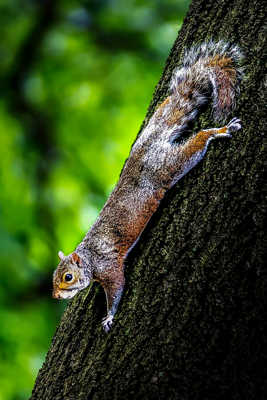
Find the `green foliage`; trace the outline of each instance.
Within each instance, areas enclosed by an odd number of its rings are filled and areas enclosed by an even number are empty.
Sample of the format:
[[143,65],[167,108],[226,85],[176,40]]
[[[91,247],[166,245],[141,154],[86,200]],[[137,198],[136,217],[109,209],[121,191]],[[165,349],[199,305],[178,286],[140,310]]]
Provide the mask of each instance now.
[[155,85],[160,77],[166,57],[175,38],[188,4],[188,0],[126,1],[121,0],[83,1],[78,3],[68,0],[60,2],[46,1],[40,2],[11,0],[2,0],[0,8],[0,66],[2,98],[0,105],[1,192],[0,237],[1,259],[0,302],[0,400],[28,399],[37,372],[43,361],[64,304],[50,298],[52,272],[57,264],[57,251],[71,252],[92,224],[116,182],[123,164],[144,117]]

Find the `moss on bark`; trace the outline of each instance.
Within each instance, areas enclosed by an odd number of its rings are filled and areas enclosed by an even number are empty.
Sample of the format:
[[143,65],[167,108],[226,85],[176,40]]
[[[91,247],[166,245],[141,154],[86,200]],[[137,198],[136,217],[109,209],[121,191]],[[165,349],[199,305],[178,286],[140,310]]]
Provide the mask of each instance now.
[[[243,123],[243,130],[234,134],[232,141],[219,141],[212,143],[203,162],[187,175],[168,193],[142,235],[141,240],[129,256],[126,265],[126,289],[111,331],[108,336],[103,332],[100,322],[105,312],[105,299],[101,288],[94,284],[90,290],[85,290],[73,299],[62,318],[43,366],[38,375],[31,399],[53,400],[142,399],[263,399],[267,397],[266,282],[266,235],[264,231],[264,220],[266,216],[266,189],[263,178],[266,149],[264,145],[264,51],[266,39],[263,28],[266,18],[263,1],[227,0],[193,0],[184,24],[174,45],[148,111],[147,119],[161,99],[166,96],[169,79],[185,48],[209,38],[226,40],[240,45],[246,57],[246,79],[243,83],[236,113]],[[202,127],[214,126],[206,112],[201,119]]]

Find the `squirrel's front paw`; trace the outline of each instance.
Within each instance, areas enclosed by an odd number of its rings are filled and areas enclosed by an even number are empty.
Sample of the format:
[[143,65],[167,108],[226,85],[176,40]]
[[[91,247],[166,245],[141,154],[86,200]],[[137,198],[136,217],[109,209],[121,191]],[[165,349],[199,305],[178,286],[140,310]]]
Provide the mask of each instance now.
[[115,318],[111,315],[109,315],[102,320],[102,325],[106,333],[108,333],[110,329],[113,322],[113,318]]
[[233,118],[227,125],[228,132],[234,132],[240,130],[242,128],[241,121],[241,120],[237,118]]

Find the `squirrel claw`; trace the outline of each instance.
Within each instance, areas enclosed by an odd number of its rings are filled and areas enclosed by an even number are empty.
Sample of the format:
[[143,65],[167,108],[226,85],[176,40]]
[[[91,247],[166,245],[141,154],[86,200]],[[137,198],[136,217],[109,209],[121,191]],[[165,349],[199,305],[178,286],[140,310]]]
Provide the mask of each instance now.
[[235,118],[232,119],[227,125],[228,132],[234,132],[240,130],[242,128],[241,121],[241,120],[235,117]]
[[111,315],[110,315],[106,317],[102,320],[102,325],[105,332],[108,333],[111,327],[113,320],[114,317]]

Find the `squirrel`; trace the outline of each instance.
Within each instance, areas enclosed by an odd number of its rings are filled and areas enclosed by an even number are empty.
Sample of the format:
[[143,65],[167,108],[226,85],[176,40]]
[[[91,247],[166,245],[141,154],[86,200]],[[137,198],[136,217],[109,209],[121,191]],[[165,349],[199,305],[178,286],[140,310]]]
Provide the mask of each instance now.
[[241,129],[241,120],[234,118],[222,127],[202,130],[187,139],[184,137],[205,105],[211,103],[214,122],[223,121],[234,108],[243,72],[241,64],[242,55],[238,47],[223,41],[210,41],[193,47],[185,54],[182,66],[174,71],[171,79],[169,95],[156,110],[134,144],[122,171],[118,183],[108,199],[95,223],[72,254],[65,256],[61,250],[58,254],[60,262],[53,276],[53,297],[59,299],[68,299],[89,285],[92,280],[98,281],[105,291],[107,303],[107,316],[101,321],[105,331],[109,332],[125,286],[124,268],[124,260],[139,238],[142,232],[167,191],[203,158],[212,139],[230,137],[232,133]]

